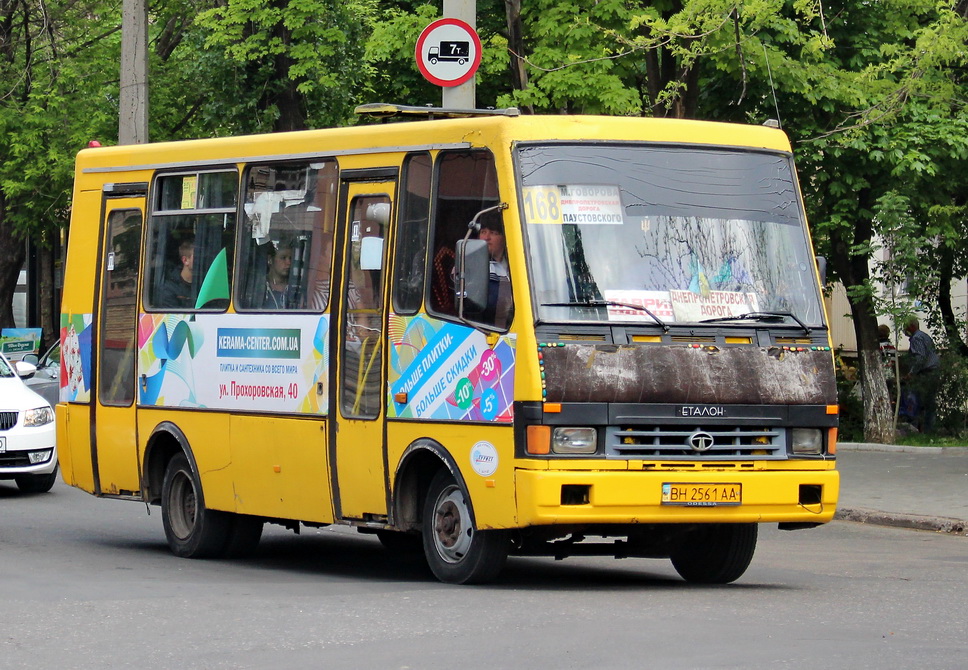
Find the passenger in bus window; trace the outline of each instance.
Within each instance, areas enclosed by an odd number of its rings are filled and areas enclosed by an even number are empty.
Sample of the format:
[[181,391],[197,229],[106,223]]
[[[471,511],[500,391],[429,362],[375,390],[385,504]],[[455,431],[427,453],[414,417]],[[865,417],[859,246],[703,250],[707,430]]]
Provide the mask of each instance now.
[[503,222],[498,214],[485,219],[481,226],[479,238],[486,241],[490,257],[489,274],[488,304],[482,315],[482,320],[499,328],[505,328],[509,324],[513,310],[509,270],[507,256]]
[[268,266],[263,307],[269,309],[285,309],[293,306],[295,300],[294,289],[290,282],[293,249],[290,244],[279,243],[278,245],[270,244],[268,252]]
[[194,307],[195,295],[193,284],[194,238],[190,238],[182,241],[178,248],[179,264],[169,272],[165,278],[159,293],[158,306],[164,308],[185,308],[189,309]]

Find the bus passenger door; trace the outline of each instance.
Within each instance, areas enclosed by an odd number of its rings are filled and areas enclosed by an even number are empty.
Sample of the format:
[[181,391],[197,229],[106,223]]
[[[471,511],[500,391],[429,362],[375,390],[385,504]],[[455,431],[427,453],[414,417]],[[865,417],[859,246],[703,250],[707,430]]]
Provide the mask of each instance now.
[[[139,495],[141,491],[136,423],[136,384],[138,297],[141,241],[145,206],[146,184],[112,185],[112,192],[105,191],[103,201],[102,247],[95,319],[96,324],[95,374],[96,396],[94,408],[92,451],[95,479],[95,493],[99,495]],[[139,196],[137,186],[144,189]]]
[[387,252],[386,245],[395,184],[395,170],[392,177],[374,178],[372,171],[366,171],[366,181],[349,181],[343,173],[341,211],[344,238],[340,293],[339,318],[333,327],[337,340],[336,392],[334,398],[336,405],[331,436],[334,498],[337,516],[343,518],[378,521],[386,517],[388,488],[385,445],[386,277]]

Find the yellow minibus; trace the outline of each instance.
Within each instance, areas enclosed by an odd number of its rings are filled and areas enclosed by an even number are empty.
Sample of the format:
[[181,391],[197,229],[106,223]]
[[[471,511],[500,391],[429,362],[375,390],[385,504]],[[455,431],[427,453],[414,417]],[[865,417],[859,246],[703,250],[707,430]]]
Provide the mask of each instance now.
[[806,529],[832,520],[840,487],[835,461],[838,410],[831,348],[819,279],[788,138],[771,127],[661,119],[519,115],[516,110],[466,111],[372,105],[359,110],[384,122],[301,132],[84,149],[77,157],[61,319],[62,373],[57,419],[60,466],[66,482],[98,496],[160,505],[169,547],[182,557],[241,556],[256,549],[266,522],[292,528],[345,524],[377,535],[388,548],[422,550],[435,577],[448,583],[494,580],[510,555],[668,558],[686,581],[726,584],[742,576],[753,557],[759,523]]

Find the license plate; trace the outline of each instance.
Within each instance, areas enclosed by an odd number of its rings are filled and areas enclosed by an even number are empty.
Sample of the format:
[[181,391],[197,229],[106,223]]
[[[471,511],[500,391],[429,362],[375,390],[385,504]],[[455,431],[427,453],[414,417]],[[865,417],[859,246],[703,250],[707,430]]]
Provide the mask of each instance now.
[[720,484],[667,483],[662,483],[661,503],[665,505],[674,505],[708,507],[726,505],[740,505],[742,501],[742,485],[738,483]]

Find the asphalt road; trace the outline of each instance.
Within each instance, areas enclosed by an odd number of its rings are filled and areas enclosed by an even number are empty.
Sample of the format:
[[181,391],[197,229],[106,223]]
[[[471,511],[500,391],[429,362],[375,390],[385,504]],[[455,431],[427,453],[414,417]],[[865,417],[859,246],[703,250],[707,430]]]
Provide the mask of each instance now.
[[175,558],[167,551],[159,513],[132,502],[99,500],[58,483],[50,494],[22,497],[11,482],[0,482],[0,593],[3,597],[0,660],[1,668],[442,668],[463,670],[513,668],[963,668],[968,641],[968,537],[843,522],[808,531],[786,532],[762,526],[759,547],[750,570],[735,584],[723,587],[690,586],[679,579],[668,561],[636,559],[511,559],[499,582],[485,587],[454,587],[435,582],[421,564],[396,561],[373,539],[346,528],[305,530],[301,536],[270,526],[257,557],[243,561],[194,561]]

